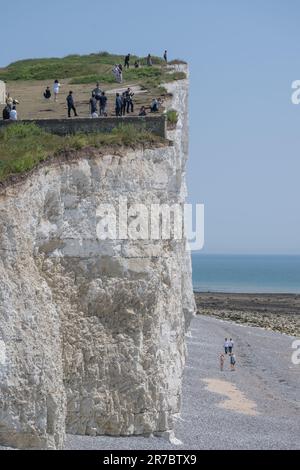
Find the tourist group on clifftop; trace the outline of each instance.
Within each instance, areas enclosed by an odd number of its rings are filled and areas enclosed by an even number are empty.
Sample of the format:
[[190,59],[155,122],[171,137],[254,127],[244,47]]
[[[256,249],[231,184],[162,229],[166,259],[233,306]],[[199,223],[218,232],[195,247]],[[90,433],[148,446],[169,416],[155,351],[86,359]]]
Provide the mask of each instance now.
[[[105,117],[108,116],[108,98],[104,90],[100,89],[100,83],[97,81],[96,86],[92,91],[88,104],[88,113],[91,118]],[[125,90],[116,92],[113,105],[115,116],[120,117],[130,113],[134,113],[135,108],[134,99],[135,92],[129,87]],[[12,98],[8,92],[6,95],[6,105],[3,111],[3,120],[18,120],[17,106],[19,100]],[[61,85],[58,79],[55,79],[53,84],[52,91],[48,85],[42,94],[45,101],[49,101],[53,98],[53,102],[58,102],[58,98],[60,93]],[[116,64],[111,71],[117,83],[123,83],[123,68],[129,69],[131,56],[128,52],[124,59],[124,65]],[[162,98],[153,98],[149,106],[141,106],[137,116],[146,116],[148,112],[155,113],[160,111],[163,103]],[[70,89],[66,98],[67,115],[70,119],[73,116],[77,117],[78,115],[73,91]],[[153,65],[151,54],[148,54],[146,63],[149,68]],[[132,67],[139,68],[140,64],[136,59]],[[163,56],[164,61],[167,63],[167,50],[165,50]]]

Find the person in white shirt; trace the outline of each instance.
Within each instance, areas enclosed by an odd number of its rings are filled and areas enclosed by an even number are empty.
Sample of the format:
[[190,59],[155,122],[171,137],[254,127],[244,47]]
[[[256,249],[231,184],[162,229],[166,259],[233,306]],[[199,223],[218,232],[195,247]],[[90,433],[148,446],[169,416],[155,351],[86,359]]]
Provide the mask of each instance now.
[[54,82],[53,86],[54,100],[55,101],[57,101],[57,98],[59,93],[60,87],[61,85],[57,79]]
[[225,354],[228,354],[229,346],[229,342],[227,338],[225,338],[224,344],[224,348]]
[[233,349],[234,343],[232,339],[231,337],[228,343],[229,354],[230,352],[231,354]]
[[10,120],[17,120],[17,113],[16,108],[17,107],[13,106],[10,112]]

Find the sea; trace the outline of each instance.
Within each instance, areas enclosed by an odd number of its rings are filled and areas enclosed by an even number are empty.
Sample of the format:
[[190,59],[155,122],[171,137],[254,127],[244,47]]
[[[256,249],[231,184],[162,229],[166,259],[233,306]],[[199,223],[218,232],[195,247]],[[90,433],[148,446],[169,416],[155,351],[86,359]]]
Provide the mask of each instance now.
[[202,292],[251,293],[287,293],[300,294],[300,255],[234,255],[204,254],[200,252],[194,252],[192,255],[193,279],[193,286],[195,291]]

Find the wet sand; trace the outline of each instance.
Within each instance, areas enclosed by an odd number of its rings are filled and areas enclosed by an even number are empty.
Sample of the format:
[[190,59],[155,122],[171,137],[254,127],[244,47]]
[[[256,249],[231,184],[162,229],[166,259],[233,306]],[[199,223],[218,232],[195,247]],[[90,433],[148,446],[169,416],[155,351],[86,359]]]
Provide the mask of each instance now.
[[197,306],[197,313],[223,319],[265,328],[295,336],[300,336],[300,295],[294,294],[243,294],[221,293],[210,293],[212,292],[199,293],[195,292],[195,298]]

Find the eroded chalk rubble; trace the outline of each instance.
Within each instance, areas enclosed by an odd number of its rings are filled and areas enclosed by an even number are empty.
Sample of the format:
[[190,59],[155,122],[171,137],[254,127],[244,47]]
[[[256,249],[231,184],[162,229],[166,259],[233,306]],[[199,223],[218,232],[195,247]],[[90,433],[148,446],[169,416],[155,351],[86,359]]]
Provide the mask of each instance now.
[[98,208],[100,204],[110,204],[118,208],[120,196],[128,199],[128,203],[161,204],[184,203],[186,195],[185,182],[185,168],[188,151],[188,79],[166,85],[174,95],[168,106],[179,110],[178,126],[167,136],[174,141],[174,146],[136,150],[123,150],[121,155],[85,155],[74,161],[55,163],[37,170],[22,182],[7,188],[0,196],[0,444],[21,448],[63,448],[65,433],[96,435],[100,434],[119,435],[144,434],[172,429],[174,414],[180,410],[182,373],[185,361],[185,332],[194,309],[191,279],[190,255],[185,251],[185,241],[113,240],[100,240],[96,232]]

